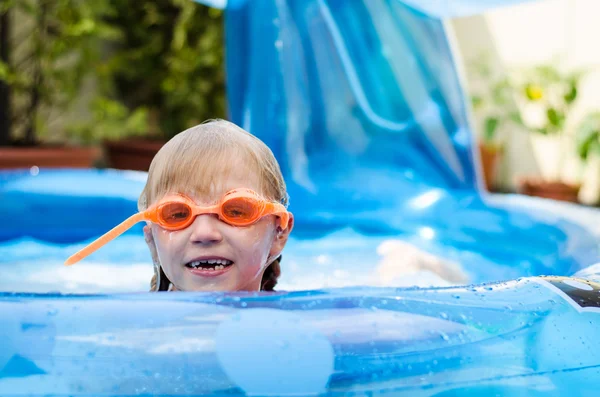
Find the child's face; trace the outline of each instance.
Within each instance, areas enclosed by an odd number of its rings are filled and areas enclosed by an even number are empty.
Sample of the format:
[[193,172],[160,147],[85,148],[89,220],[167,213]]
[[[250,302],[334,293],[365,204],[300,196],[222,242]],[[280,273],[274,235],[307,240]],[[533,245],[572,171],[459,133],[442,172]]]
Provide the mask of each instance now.
[[[189,291],[259,291],[263,272],[267,265],[279,255],[286,243],[293,221],[291,220],[288,228],[282,232],[277,227],[276,217],[272,215],[264,217],[254,224],[246,227],[235,227],[219,220],[216,215],[199,215],[189,227],[178,231],[168,231],[152,223],[152,233],[161,265],[166,275],[178,290]],[[228,175],[220,186],[214,186],[209,197],[190,197],[199,205],[210,205],[215,203],[229,190],[240,188],[248,188],[260,193],[258,180],[256,175],[247,171],[247,167],[240,167],[238,173]],[[189,263],[199,260],[205,261],[219,260],[211,266],[216,270],[194,269]],[[222,266],[218,261],[226,260],[234,263],[228,266]]]

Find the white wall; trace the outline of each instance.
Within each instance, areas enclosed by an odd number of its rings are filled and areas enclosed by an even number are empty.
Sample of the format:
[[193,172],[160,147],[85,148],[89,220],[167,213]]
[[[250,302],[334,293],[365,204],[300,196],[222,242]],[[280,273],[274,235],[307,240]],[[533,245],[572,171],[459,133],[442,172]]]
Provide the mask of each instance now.
[[[578,107],[574,110],[571,121],[576,123],[587,110],[600,109],[600,49],[597,43],[600,36],[600,0],[540,0],[521,5],[502,8],[479,16],[454,19],[451,23],[463,61],[467,62],[485,50],[489,50],[497,61],[496,68],[498,73],[518,67],[525,67],[558,59],[567,68],[589,67],[596,70],[583,80]],[[533,145],[529,144],[533,135],[524,132],[511,130],[506,162],[499,173],[499,183],[504,186],[514,187],[516,178],[524,174],[535,174],[538,170],[544,177],[552,177],[556,174],[559,154],[566,148],[541,144],[534,139]],[[600,167],[593,161],[587,168],[582,167],[573,154],[562,169],[561,177],[568,180],[579,180],[585,182],[581,198],[588,203],[597,199],[599,190],[598,177]],[[471,76],[467,75],[467,84],[478,84]]]

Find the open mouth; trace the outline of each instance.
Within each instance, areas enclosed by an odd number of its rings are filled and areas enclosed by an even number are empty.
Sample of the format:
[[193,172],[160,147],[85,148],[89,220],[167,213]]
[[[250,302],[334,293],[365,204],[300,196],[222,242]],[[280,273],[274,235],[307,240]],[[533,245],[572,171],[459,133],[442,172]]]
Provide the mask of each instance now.
[[204,260],[193,261],[185,264],[186,267],[197,270],[214,271],[223,270],[231,266],[233,263],[232,261],[225,259],[208,259]]

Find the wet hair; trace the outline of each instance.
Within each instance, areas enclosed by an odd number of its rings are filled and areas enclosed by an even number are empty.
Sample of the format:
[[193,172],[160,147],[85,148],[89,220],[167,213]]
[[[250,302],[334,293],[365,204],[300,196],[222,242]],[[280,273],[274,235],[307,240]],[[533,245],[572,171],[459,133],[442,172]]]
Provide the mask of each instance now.
[[[233,123],[223,120],[211,120],[181,132],[166,143],[155,156],[150,166],[146,184],[138,200],[138,210],[143,211],[170,192],[177,192],[192,195],[209,196],[222,179],[239,169],[239,165],[242,161],[247,168],[255,171],[259,178],[260,193],[267,199],[281,203],[287,207],[288,197],[285,182],[278,163],[270,149],[259,139]],[[281,272],[280,265],[281,257],[277,257],[265,270],[261,284],[261,290],[272,291]],[[159,264],[155,264],[155,272],[151,282],[151,291],[165,291],[169,289],[170,282]]]
[[280,264],[282,256],[280,255],[266,268],[262,278],[261,285],[261,291],[274,291],[274,287],[276,286],[279,277],[281,273],[281,269]]

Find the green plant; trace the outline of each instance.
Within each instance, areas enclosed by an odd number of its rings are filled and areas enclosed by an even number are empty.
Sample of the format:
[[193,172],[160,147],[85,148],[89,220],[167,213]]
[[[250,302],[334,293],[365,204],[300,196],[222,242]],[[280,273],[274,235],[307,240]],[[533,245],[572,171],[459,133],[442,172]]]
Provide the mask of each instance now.
[[553,64],[540,65],[524,70],[517,74],[514,85],[522,104],[527,107],[526,111],[532,114],[542,114],[544,117],[536,117],[535,122],[524,117],[525,123],[529,130],[546,135],[556,135],[563,134],[570,114],[577,100],[581,79],[584,75],[584,71],[562,72]]
[[[593,129],[584,125],[593,126],[593,117],[589,118],[587,122],[579,128],[580,132],[572,129],[572,114],[579,98],[580,87],[582,79],[586,74],[586,70],[563,71],[555,64],[544,64],[520,71],[515,77],[515,86],[522,108],[524,123],[528,130],[552,138],[557,144],[570,149],[573,142],[580,158],[585,161],[590,151],[594,147]],[[559,155],[553,170],[553,179],[561,180],[566,160],[569,155],[569,150],[559,150]]]
[[[225,117],[225,79],[223,56],[222,12],[188,0],[110,0],[115,11],[105,22],[120,33],[119,39],[109,43],[108,57],[99,67],[98,76],[100,100],[95,101],[97,117],[87,125],[74,130],[88,137],[117,139],[131,135],[141,135],[143,128],[148,138],[167,139],[180,132],[209,118]],[[124,124],[126,128],[115,128]],[[116,106],[118,101],[123,107]]]
[[115,31],[102,20],[105,17],[114,11],[106,1],[66,0],[5,0],[0,3],[0,13],[3,22],[3,54],[0,64],[0,79],[3,83],[3,102],[7,103],[3,110],[3,121],[0,141],[10,144],[34,145],[44,140],[53,140],[46,133],[48,125],[67,111],[79,94],[82,81],[89,75],[100,56],[100,41],[115,37]]
[[585,116],[576,129],[577,152],[581,160],[586,161],[589,159],[592,154],[600,155],[600,112],[596,111]]
[[473,85],[471,93],[471,100],[474,112],[480,115],[483,120],[483,124],[481,134],[481,140],[484,145],[488,147],[496,147],[502,145],[502,137],[499,135],[500,127],[511,123],[522,124],[519,111],[515,104],[514,91],[509,76],[497,73],[492,70],[492,62],[488,54],[483,54],[470,64],[470,72],[478,81]]
[[103,140],[117,140],[124,137],[139,136],[144,136],[148,133],[149,118],[147,109],[143,107],[130,111],[123,103],[101,96],[97,96],[90,104],[91,115],[90,119],[84,122],[74,123],[66,127],[65,135],[72,140],[84,145],[94,143]]

